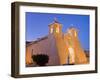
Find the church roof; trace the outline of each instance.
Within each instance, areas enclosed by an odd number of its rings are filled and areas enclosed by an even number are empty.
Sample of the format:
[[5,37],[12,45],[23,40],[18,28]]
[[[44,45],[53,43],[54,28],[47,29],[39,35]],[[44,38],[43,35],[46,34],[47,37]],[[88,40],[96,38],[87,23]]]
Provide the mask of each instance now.
[[37,40],[33,41],[27,43],[26,41],[26,46],[31,46],[29,45],[35,44],[43,40],[48,39],[48,36],[45,36],[41,38],[37,38]]

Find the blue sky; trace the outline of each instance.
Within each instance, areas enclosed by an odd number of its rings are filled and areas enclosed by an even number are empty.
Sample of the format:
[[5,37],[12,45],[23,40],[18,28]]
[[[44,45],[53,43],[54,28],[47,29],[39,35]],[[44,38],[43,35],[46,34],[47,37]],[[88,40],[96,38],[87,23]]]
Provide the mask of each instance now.
[[54,21],[54,18],[57,18],[58,22],[62,24],[62,31],[65,32],[66,32],[67,29],[72,25],[79,30],[79,39],[83,48],[87,50],[89,49],[89,19],[90,21],[89,17],[90,19],[89,15],[83,15],[67,14],[60,14],[44,13],[40,13],[26,12],[26,41],[32,41],[38,38],[42,38],[40,37],[48,35],[49,31],[49,29],[48,25]]

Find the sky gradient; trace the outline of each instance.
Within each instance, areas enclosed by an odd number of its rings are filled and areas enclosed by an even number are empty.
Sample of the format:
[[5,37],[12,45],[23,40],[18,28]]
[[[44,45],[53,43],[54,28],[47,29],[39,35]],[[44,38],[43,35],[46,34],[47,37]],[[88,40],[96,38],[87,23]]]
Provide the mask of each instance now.
[[60,14],[44,13],[40,13],[26,12],[26,41],[32,41],[38,39],[36,38],[40,38],[44,36],[48,35],[49,31],[49,29],[48,25],[52,23],[54,20],[54,18],[57,18],[57,21],[62,24],[62,30],[64,34],[68,28],[72,25],[79,30],[79,35],[78,33],[79,39],[80,41],[82,46],[85,50],[89,50],[89,21],[90,21],[89,17],[90,19],[89,15],[82,15],[66,14]]

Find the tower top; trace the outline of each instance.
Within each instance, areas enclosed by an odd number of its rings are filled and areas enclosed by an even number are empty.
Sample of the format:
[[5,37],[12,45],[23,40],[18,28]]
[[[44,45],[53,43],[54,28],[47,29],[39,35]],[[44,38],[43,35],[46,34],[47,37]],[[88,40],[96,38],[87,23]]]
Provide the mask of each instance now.
[[62,33],[62,25],[57,21],[57,17],[56,19],[55,17],[53,23],[49,24],[49,27],[50,31],[48,32],[56,34],[61,33]]
[[78,28],[75,28],[75,27],[72,23],[68,29],[72,30],[72,29],[77,31],[78,32],[79,32]]
[[56,16],[54,19],[54,22],[58,22]]
[[55,17],[53,22],[50,24],[48,25],[50,26],[56,24],[62,25],[58,22],[58,21],[56,17]]
[[56,16],[54,19],[54,23],[59,23],[60,24],[57,19]]

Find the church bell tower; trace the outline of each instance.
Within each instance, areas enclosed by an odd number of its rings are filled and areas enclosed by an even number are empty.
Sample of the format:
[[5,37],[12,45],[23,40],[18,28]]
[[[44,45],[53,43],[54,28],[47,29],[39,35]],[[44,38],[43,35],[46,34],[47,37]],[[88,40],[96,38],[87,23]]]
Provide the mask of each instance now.
[[66,64],[66,62],[68,54],[67,46],[66,45],[63,38],[62,27],[62,25],[58,22],[56,18],[55,18],[53,23],[49,25],[49,34],[52,34],[54,37],[56,44],[58,54],[60,62],[61,66],[62,65]]
[[62,25],[58,22],[56,18],[55,17],[53,24],[52,22],[49,26],[49,34],[62,34]]

